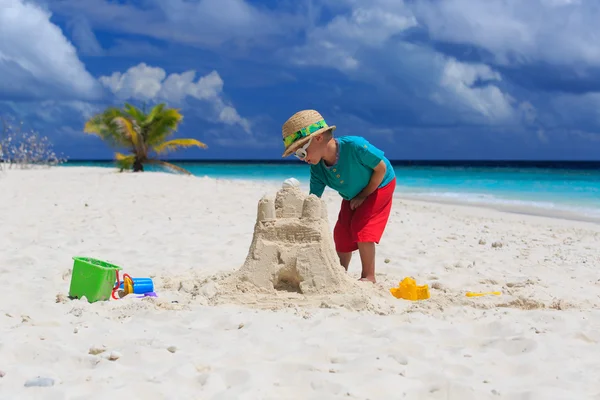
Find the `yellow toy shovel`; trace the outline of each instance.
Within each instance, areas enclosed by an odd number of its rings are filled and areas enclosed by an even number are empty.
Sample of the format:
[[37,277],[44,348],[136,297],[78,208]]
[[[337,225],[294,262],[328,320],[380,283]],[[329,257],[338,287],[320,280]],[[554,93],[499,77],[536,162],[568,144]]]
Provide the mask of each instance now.
[[491,292],[467,292],[466,295],[468,297],[478,297],[488,295],[501,295],[501,292],[499,291],[493,291]]

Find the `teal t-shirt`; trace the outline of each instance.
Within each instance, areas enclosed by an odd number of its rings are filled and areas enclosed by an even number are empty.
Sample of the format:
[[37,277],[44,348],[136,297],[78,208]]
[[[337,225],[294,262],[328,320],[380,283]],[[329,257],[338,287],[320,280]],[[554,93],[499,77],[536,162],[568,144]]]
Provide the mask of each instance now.
[[374,168],[383,160],[386,166],[386,172],[379,187],[385,186],[395,178],[395,173],[388,159],[384,156],[384,152],[369,143],[366,139],[356,136],[344,136],[336,138],[338,145],[338,159],[336,163],[328,168],[322,159],[318,164],[310,166],[310,193],[321,197],[326,185],[339,193],[343,199],[350,200],[360,193],[369,182]]

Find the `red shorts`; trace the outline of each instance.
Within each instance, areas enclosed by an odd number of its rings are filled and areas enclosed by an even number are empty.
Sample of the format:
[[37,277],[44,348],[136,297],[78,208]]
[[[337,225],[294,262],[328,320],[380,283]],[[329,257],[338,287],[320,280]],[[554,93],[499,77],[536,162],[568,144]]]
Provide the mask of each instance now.
[[351,252],[358,249],[358,242],[372,242],[379,243],[385,229],[391,209],[393,195],[396,184],[396,177],[386,185],[377,189],[370,195],[365,200],[356,210],[350,209],[350,200],[342,200],[341,208],[339,213],[338,220],[333,231],[334,240],[337,252]]

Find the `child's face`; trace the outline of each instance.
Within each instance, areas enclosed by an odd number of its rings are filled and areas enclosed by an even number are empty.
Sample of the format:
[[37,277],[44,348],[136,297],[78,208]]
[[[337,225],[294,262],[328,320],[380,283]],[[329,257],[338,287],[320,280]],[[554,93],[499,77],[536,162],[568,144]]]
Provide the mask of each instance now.
[[324,139],[323,135],[318,135],[311,139],[309,146],[305,149],[306,157],[301,160],[306,162],[306,163],[314,165],[319,163],[323,157],[325,152],[326,147],[326,143]]

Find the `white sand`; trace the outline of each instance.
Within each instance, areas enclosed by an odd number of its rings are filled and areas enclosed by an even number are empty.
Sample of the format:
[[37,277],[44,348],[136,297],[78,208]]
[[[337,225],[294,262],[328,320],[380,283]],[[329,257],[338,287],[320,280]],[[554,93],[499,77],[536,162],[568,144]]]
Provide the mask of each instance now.
[[[70,167],[46,170],[8,171],[0,176],[0,276],[4,284],[0,306],[0,377],[0,399],[267,399],[600,399],[600,224],[505,213],[471,207],[397,200],[383,241],[377,250],[378,286],[366,288],[345,305],[327,297],[316,303],[297,293],[255,296],[252,303],[247,296],[214,297],[219,280],[242,267],[251,244],[259,199],[280,189],[276,184],[222,181],[157,173],[117,174],[114,170]],[[158,298],[129,298],[91,304],[67,298],[73,255],[96,257],[120,265],[134,277],[154,277]],[[365,308],[369,293],[383,293],[407,275],[431,286],[431,299],[419,303],[383,297]],[[325,197],[331,229],[336,220],[340,197],[328,190]],[[39,377],[53,379],[53,387],[25,387],[26,381]],[[466,298],[467,291],[503,291],[500,297]],[[357,279],[361,270],[357,254],[350,267],[350,277]]]

